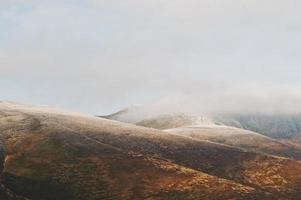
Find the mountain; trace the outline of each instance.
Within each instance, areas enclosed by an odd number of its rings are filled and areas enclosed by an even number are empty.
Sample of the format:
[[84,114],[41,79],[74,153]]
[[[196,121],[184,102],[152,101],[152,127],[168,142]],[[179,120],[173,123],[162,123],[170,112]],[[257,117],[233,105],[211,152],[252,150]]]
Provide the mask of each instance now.
[[55,110],[45,107],[37,107],[1,102],[0,107],[0,161],[1,165],[0,198],[15,200],[19,199],[42,200],[62,199],[67,200],[122,199],[236,199],[299,199],[301,192],[301,162],[296,160],[264,155],[206,141],[196,139],[162,131],[95,117]]
[[233,127],[226,126],[212,125],[203,126],[205,125],[200,125],[198,126],[188,126],[166,130],[168,132],[177,134],[198,139],[210,141],[235,147],[243,149],[249,151],[262,153],[291,158],[297,159],[301,160],[301,148],[291,144],[285,141],[279,141],[257,133],[250,131]]
[[[170,112],[158,111],[158,109],[150,108],[147,106],[132,106],[108,116],[104,116],[105,118],[125,122],[141,125],[146,127],[150,127],[158,129],[162,129],[175,128],[183,126],[200,125],[205,125],[212,124],[230,126],[252,131],[272,138],[279,139],[293,138],[296,137],[301,136],[301,115],[293,114],[250,114],[246,113],[234,114],[227,114],[223,113],[217,114],[211,114],[201,115],[177,113],[176,111]],[[183,118],[182,123],[180,122],[175,123],[175,118]],[[196,118],[204,119],[198,121]]]
[[202,116],[183,113],[173,112],[168,113],[170,114],[162,114],[162,110],[161,112],[154,108],[149,108],[145,106],[139,105],[140,106],[131,106],[112,114],[105,116],[99,116],[103,118],[119,121],[123,122],[135,124],[141,126],[163,130],[166,129],[175,128],[184,126],[195,125],[212,125],[216,123],[209,117]]
[[[140,106],[138,107],[130,107],[120,112],[118,112],[112,115],[115,120],[122,120],[126,121],[127,116],[136,116],[136,125],[163,130],[170,129],[166,131],[202,140],[206,140],[231,146],[249,151],[297,159],[301,160],[301,143],[296,143],[298,137],[291,138],[289,135],[295,135],[297,128],[293,129],[291,134],[282,135],[284,139],[276,137],[276,133],[281,130],[273,127],[277,126],[277,119],[282,120],[279,126],[283,128],[282,130],[290,131],[293,123],[298,124],[299,122],[297,117],[293,118],[290,121],[288,116],[282,116],[282,118],[275,116],[259,116],[249,117],[253,120],[248,120],[247,115],[240,117],[237,115],[229,115],[209,116],[209,117],[187,114],[179,113],[159,115],[149,118],[149,114],[144,116],[141,114],[148,109]],[[250,131],[250,129],[255,129],[266,130],[271,127],[270,133],[275,136],[273,137],[268,136],[267,131],[265,133]],[[288,126],[285,124],[285,120],[288,120]],[[138,109],[139,111],[139,115],[135,115]],[[111,116],[107,116],[107,118],[111,118]]]
[[98,116],[102,118],[110,119],[123,122],[130,123],[134,124],[143,120],[144,119],[149,119],[158,116],[160,112],[158,109],[141,105],[133,105],[128,107],[114,113],[106,116]]
[[298,148],[301,148],[301,135],[297,135],[297,136],[290,138],[282,139],[280,140],[290,145],[294,146]]
[[233,115],[223,115],[215,116],[214,119],[218,124],[222,124],[232,126],[249,130],[254,131],[273,138],[278,138],[282,139],[287,138],[291,138],[296,136],[301,135],[301,115],[291,115],[287,114],[279,115],[269,115],[239,114]]
[[214,122],[208,118],[201,116],[190,115],[182,114],[178,114],[176,115],[162,115],[156,118],[153,118],[148,120],[144,120],[137,123],[135,124],[137,125],[152,128],[163,130],[166,129],[176,128],[185,126],[198,125],[214,125]]

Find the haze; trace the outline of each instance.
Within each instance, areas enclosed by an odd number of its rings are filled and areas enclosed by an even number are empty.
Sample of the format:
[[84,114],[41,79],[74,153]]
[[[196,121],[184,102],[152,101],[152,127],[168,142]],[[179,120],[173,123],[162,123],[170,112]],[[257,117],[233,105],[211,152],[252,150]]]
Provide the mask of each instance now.
[[106,114],[133,104],[151,104],[159,108],[203,112],[256,112],[273,113],[278,112],[301,113],[301,89],[301,58],[299,54],[301,50],[301,2],[296,0],[233,0],[229,1],[217,0],[188,0],[184,1],[152,0],[118,0],[104,1],[89,0],[85,1],[69,0],[53,1],[23,0],[0,0],[0,99],[33,104],[44,104],[92,114]]

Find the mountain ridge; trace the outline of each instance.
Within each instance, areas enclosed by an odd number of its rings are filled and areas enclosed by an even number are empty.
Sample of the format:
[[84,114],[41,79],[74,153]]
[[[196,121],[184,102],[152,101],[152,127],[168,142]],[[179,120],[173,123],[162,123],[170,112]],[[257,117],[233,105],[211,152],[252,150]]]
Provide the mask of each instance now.
[[13,193],[12,200],[16,200],[18,196],[32,200],[75,199],[83,200],[106,199],[192,199],[276,199],[297,199],[300,194],[301,172],[301,162],[299,161],[249,152],[219,144],[186,137],[158,130],[110,120],[63,112],[48,112],[48,109],[15,107],[15,106],[4,107],[0,105],[0,138],[3,157],[0,183]]

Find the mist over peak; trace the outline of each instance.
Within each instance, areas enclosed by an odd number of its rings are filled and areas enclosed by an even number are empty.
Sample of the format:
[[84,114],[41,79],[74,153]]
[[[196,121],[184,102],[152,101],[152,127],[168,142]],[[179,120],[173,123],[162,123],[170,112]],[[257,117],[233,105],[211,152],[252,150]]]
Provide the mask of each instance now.
[[145,116],[152,115],[167,114],[184,113],[202,115],[202,114],[209,115],[213,115],[217,114],[221,115],[228,114],[241,114],[280,115],[296,115],[301,114],[301,96],[299,88],[290,86],[278,85],[265,85],[253,84],[251,85],[243,85],[232,87],[211,87],[210,90],[203,89],[185,92],[169,94],[156,101],[143,105],[128,107],[127,111],[131,110],[131,113],[143,113],[147,115]]

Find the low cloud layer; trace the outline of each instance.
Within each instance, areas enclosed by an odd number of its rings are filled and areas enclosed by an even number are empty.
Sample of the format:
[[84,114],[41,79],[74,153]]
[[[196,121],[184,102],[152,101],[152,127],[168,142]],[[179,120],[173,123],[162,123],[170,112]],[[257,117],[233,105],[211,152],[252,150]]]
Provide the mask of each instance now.
[[180,93],[169,96],[167,96],[159,101],[149,105],[150,111],[155,109],[155,113],[160,114],[178,112],[184,112],[198,114],[265,114],[269,115],[288,114],[301,114],[301,109],[300,105],[301,99],[300,88],[290,85],[269,85],[247,84],[249,85],[226,86],[200,90],[200,92],[188,92]]
[[213,0],[198,1],[194,0],[180,1],[157,0],[101,1],[92,0],[84,1],[71,0],[55,1],[16,0],[12,1],[0,1],[0,44],[0,98],[10,100],[34,104],[46,104],[92,114],[106,114],[132,104],[159,104],[171,109],[176,108],[198,112],[223,111],[294,112],[299,111],[301,81],[301,57],[297,54],[301,51],[300,2],[293,0],[284,1],[278,0],[231,1]]

